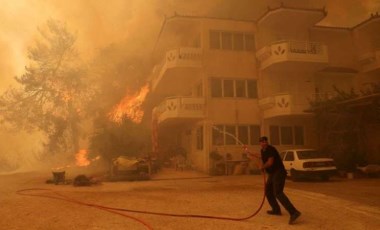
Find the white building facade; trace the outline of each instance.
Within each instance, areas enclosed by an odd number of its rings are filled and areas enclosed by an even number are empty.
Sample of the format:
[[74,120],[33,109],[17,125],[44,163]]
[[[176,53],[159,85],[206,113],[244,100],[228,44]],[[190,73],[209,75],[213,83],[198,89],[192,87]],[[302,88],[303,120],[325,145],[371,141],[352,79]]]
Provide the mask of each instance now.
[[180,149],[186,153],[187,157],[197,169],[208,172],[211,167],[209,155],[211,151],[217,150],[223,156],[230,152],[233,159],[241,159],[244,145],[253,151],[259,151],[258,138],[263,135],[268,136],[271,143],[279,149],[318,147],[318,143],[313,114],[307,111],[310,107],[310,101],[318,97],[331,97],[334,93],[334,87],[344,90],[350,90],[353,86],[363,88],[372,82],[379,82],[380,60],[380,38],[376,31],[380,31],[380,18],[376,16],[352,28],[323,27],[315,25],[327,15],[323,9],[300,9],[281,7],[269,10],[256,21],[246,21],[176,15],[165,20],[158,38],[154,55],[157,64],[154,68],[150,79],[151,91],[156,105],[151,113],[155,122],[157,147],[159,156],[165,158],[172,156],[176,150]]

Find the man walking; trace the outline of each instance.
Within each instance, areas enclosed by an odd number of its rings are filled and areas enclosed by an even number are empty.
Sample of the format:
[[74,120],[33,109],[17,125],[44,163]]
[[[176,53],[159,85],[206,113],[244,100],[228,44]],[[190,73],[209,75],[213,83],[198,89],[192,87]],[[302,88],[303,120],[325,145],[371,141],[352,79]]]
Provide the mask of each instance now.
[[285,185],[286,175],[286,171],[277,149],[273,146],[268,144],[268,138],[265,136],[259,138],[261,149],[261,159],[262,161],[261,170],[265,170],[268,175],[265,188],[265,194],[268,201],[272,209],[267,211],[268,214],[273,215],[281,215],[281,209],[277,201],[278,200],[284,208],[288,211],[290,215],[289,224],[293,224],[295,221],[301,214],[293,205],[283,191]]

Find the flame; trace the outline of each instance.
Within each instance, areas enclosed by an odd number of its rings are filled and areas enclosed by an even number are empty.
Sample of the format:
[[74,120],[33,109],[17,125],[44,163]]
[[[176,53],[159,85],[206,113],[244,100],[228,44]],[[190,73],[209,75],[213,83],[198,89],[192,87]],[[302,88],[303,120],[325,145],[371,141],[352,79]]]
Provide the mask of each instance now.
[[92,159],[88,159],[88,152],[86,149],[82,149],[77,153],[75,155],[75,160],[76,160],[75,164],[76,165],[70,164],[63,166],[52,168],[53,171],[62,171],[68,168],[71,168],[75,166],[82,167],[90,165],[91,163],[100,159],[100,156],[98,156]]
[[76,163],[77,166],[88,166],[90,163],[90,159],[89,161],[87,154],[88,156],[88,154],[87,150],[83,149],[81,150],[75,155]]
[[126,117],[128,118],[132,121],[136,123],[140,123],[143,117],[144,113],[144,112],[141,108],[141,106],[146,96],[149,91],[149,87],[148,84],[141,88],[139,92],[132,96],[131,96],[127,94],[112,110],[108,115],[109,119],[112,121],[120,124],[125,116]]

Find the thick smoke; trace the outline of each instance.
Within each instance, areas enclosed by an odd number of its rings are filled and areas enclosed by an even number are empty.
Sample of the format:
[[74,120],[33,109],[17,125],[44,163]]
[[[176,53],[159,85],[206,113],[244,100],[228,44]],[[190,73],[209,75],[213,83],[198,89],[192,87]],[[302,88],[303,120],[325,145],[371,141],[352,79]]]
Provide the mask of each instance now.
[[[0,93],[15,83],[12,77],[21,75],[27,63],[27,48],[33,44],[33,40],[37,32],[37,27],[42,25],[50,18],[66,22],[70,31],[75,31],[77,36],[77,45],[79,53],[84,60],[89,62],[102,48],[114,44],[123,44],[125,52],[149,56],[154,46],[156,39],[165,16],[171,16],[176,12],[180,14],[254,20],[264,13],[268,7],[277,7],[284,1],[285,5],[295,7],[326,7],[328,14],[327,18],[320,23],[323,25],[352,26],[368,18],[371,12],[380,11],[380,0],[255,0],[191,0],[112,0],[108,1],[98,0],[87,0],[77,1],[55,0],[48,1],[44,0],[0,0]],[[41,150],[42,135],[19,132],[9,134],[0,127],[0,165],[5,165],[6,169],[14,169],[18,164],[25,165],[31,165],[39,159]]]

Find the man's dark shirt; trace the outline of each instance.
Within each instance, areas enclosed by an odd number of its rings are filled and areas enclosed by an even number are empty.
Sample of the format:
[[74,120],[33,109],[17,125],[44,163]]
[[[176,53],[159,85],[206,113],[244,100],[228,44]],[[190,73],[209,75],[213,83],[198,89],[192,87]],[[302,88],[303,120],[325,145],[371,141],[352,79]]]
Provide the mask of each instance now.
[[278,152],[276,148],[268,144],[265,150],[261,149],[261,156],[263,164],[265,164],[271,156],[272,158],[273,156],[274,160],[272,166],[269,167],[265,169],[268,174],[273,173],[279,170],[283,170],[286,173],[285,168]]

